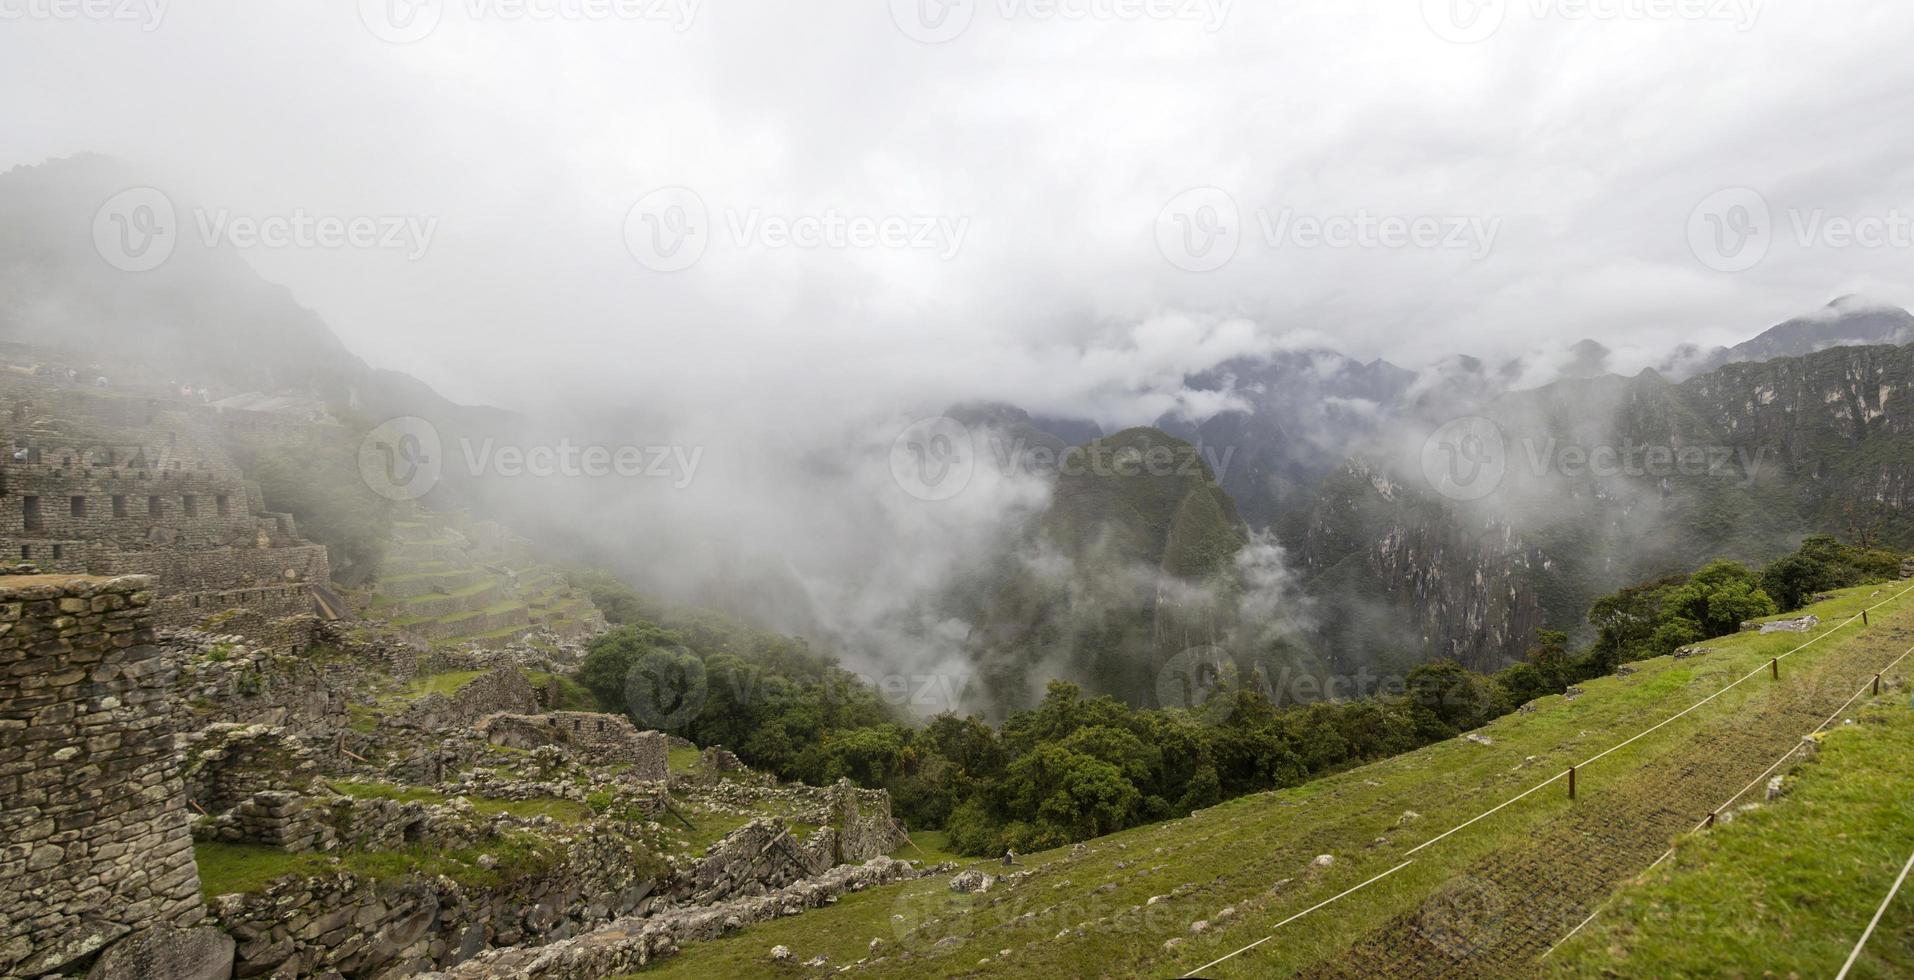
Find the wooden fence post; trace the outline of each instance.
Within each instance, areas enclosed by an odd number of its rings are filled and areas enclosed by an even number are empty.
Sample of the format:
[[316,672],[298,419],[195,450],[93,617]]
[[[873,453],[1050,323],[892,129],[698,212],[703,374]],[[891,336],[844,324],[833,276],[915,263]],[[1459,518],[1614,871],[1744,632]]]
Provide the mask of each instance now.
[[1771,660],[1771,674],[1774,680],[1778,680],[1779,676],[1778,665],[1778,657]]
[[1571,800],[1576,799],[1576,785],[1577,775],[1575,766],[1571,766],[1568,771],[1568,795]]

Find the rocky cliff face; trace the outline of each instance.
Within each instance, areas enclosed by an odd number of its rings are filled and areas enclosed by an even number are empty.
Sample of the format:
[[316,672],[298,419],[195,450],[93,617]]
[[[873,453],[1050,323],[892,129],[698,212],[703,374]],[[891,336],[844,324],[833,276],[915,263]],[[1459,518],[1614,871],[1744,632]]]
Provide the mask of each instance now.
[[1830,532],[1899,547],[1914,545],[1914,410],[1914,347],[1852,347],[1760,363],[1734,364],[1675,385],[1655,374],[1567,381],[1498,398],[1481,410],[1489,445],[1477,450],[1496,484],[1492,493],[1468,501],[1440,493],[1420,464],[1443,465],[1455,446],[1441,428],[1431,433],[1422,459],[1353,459],[1325,480],[1297,548],[1315,591],[1347,605],[1323,625],[1323,643],[1343,660],[1375,652],[1404,658],[1445,655],[1486,670],[1520,655],[1540,627],[1577,631],[1592,599],[1634,581],[1684,571],[1715,555],[1758,561],[1783,553],[1807,532]]
[[1152,703],[1157,667],[1176,652],[1216,641],[1225,628],[1221,620],[1227,573],[1248,537],[1234,505],[1195,446],[1152,429],[1138,427],[1074,448],[1058,461],[1051,506],[1037,521],[1007,576],[982,609],[970,641],[993,704],[1019,706],[1041,693],[1041,678],[1059,675],[1139,704]]

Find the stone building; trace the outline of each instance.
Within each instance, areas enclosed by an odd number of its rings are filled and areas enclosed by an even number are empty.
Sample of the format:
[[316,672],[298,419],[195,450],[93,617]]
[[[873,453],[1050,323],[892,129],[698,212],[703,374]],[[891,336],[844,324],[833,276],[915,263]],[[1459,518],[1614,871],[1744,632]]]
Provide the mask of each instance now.
[[302,538],[291,515],[268,512],[258,486],[247,481],[221,444],[219,418],[200,406],[71,389],[52,389],[20,378],[0,379],[0,560],[31,563],[44,572],[101,575],[152,574],[160,584],[154,611],[161,626],[184,626],[225,608],[249,608],[273,619],[313,611],[310,586],[329,584],[330,570],[325,549]]
[[631,765],[630,776],[640,780],[665,781],[669,778],[669,738],[662,732],[638,730],[626,717],[596,712],[561,711],[543,714],[496,713],[480,721],[476,727],[494,744],[526,749],[549,745],[561,746],[596,763],[622,763]]
[[192,926],[204,916],[178,760],[174,752],[169,670],[152,634],[149,581],[140,577],[108,579],[61,576],[0,577],[0,976],[31,976],[57,972],[133,932],[157,926]]

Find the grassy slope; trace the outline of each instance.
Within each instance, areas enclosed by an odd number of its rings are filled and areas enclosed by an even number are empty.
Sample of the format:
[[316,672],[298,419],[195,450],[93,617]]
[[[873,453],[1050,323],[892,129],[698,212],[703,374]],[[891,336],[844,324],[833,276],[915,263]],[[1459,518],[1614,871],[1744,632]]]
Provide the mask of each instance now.
[[[1803,642],[1799,634],[1743,635],[1710,642],[1709,656],[1643,662],[1634,675],[1589,681],[1583,698],[1544,698],[1534,713],[1509,715],[1484,729],[1494,745],[1454,740],[1288,790],[1242,798],[1180,820],[1135,829],[1091,842],[1080,857],[1061,850],[1023,858],[1032,876],[971,901],[952,899],[942,876],[846,896],[835,906],[757,926],[718,941],[691,944],[645,976],[765,975],[772,944],[787,944],[801,961],[822,953],[837,965],[866,958],[871,938],[883,939],[892,955],[866,964],[860,976],[1020,976],[1177,975],[1271,934],[1277,923],[1401,863],[1407,850],[1671,715]],[[1278,976],[1339,961],[1363,938],[1451,888],[1475,862],[1517,848],[1655,762],[1687,757],[1711,744],[1696,734],[1759,707],[1781,687],[1763,677],[1748,681],[1685,718],[1604,758],[1581,774],[1581,804],[1569,802],[1559,782],[1421,852],[1411,865],[1327,908],[1283,927],[1278,938],[1207,972],[1207,976]],[[1876,611],[1872,629],[1841,629],[1785,661],[1788,679],[1839,667],[1843,684],[1858,664],[1884,664],[1907,645],[1894,631],[1914,624],[1914,595]],[[1900,590],[1851,589],[1814,608],[1829,628]],[[1578,922],[1585,912],[1537,927],[1552,942]],[[1748,759],[1743,782],[1773,761]],[[1327,869],[1309,867],[1318,854],[1335,855]],[[944,935],[958,938],[942,950],[929,947]],[[1213,925],[1197,936],[1189,928],[1196,919]],[[1507,908],[1524,896],[1491,896]],[[903,947],[920,954],[908,960],[893,954]],[[1833,696],[1822,717],[1852,690]],[[1411,809],[1420,816],[1398,825]]]
[[[1817,758],[1799,769],[1781,800],[1738,815],[1731,823],[1682,840],[1671,860],[1619,894],[1589,927],[1549,958],[1550,973],[1559,976],[1833,976],[1858,940],[1914,846],[1914,717],[1903,686],[1871,707],[1844,713],[1858,723],[1836,727],[1823,741]],[[1868,943],[1852,977],[1914,977],[1914,897],[1905,886]]]

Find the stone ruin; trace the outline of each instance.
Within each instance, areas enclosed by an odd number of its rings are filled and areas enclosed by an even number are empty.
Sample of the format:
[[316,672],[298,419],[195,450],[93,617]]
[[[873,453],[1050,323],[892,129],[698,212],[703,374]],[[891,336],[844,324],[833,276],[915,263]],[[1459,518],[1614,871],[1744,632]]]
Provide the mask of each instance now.
[[657,731],[640,731],[625,717],[603,713],[564,711],[537,715],[498,712],[482,720],[475,726],[493,744],[528,750],[551,745],[559,746],[594,762],[630,765],[632,779],[663,782],[669,779],[669,737]]
[[517,667],[501,666],[467,683],[449,696],[434,692],[413,703],[399,719],[400,724],[430,730],[472,727],[487,716],[503,712],[529,714],[539,711],[537,691]]
[[204,916],[170,714],[167,668],[151,629],[152,590],[146,577],[93,578],[40,576],[0,580],[0,847],[0,976],[54,973],[141,929],[158,925],[193,926]]
[[0,557],[28,562],[49,573],[114,576],[136,574],[156,576],[153,610],[157,626],[187,626],[229,609],[248,609],[267,621],[314,612],[313,586],[329,587],[330,568],[326,549],[301,537],[291,514],[268,512],[258,485],[247,481],[222,444],[234,415],[179,401],[106,396],[85,390],[54,389],[29,379],[0,375],[0,435]]

